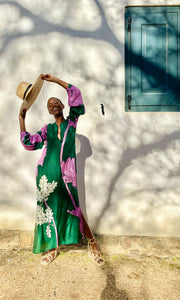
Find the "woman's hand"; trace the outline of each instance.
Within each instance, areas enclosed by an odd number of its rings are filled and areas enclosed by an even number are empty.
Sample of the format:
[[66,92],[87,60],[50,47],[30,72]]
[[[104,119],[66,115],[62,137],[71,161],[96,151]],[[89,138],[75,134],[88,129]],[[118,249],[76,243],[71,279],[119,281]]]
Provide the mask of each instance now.
[[41,79],[51,82],[57,83],[58,84],[64,88],[67,89],[69,85],[69,84],[65,82],[60,79],[59,79],[56,77],[50,74],[46,74],[42,76]]
[[56,82],[56,77],[50,74],[46,74],[42,76],[41,79],[52,82]]

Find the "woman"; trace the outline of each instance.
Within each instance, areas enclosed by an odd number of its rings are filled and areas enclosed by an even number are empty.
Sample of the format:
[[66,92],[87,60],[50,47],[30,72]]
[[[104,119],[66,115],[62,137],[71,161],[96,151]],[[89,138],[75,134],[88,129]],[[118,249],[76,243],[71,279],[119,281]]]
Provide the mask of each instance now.
[[58,256],[57,247],[62,244],[71,244],[78,243],[80,237],[82,238],[87,237],[89,250],[88,254],[94,263],[99,266],[103,266],[104,262],[100,254],[97,243],[83,215],[79,206],[79,202],[77,190],[76,169],[75,137],[77,121],[79,116],[85,113],[85,111],[80,90],[76,87],[65,82],[50,74],[42,75],[43,80],[56,83],[67,90],[68,98],[68,103],[70,107],[69,117],[65,119],[63,113],[64,105],[58,98],[52,97],[49,99],[47,105],[49,113],[53,115],[55,119],[55,123],[46,125],[39,131],[35,135],[31,135],[26,129],[25,123],[26,109],[19,116],[21,135],[21,142],[26,150],[33,150],[40,149],[45,146],[40,159],[39,159],[36,171],[37,197],[37,207],[34,238],[33,253],[42,253],[44,254],[41,260],[42,264],[46,265],[53,261]]

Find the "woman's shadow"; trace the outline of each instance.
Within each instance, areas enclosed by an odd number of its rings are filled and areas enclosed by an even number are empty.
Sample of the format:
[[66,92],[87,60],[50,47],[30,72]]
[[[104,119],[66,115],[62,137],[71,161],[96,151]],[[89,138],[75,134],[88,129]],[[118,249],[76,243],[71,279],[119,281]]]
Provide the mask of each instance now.
[[79,199],[81,208],[84,215],[87,220],[86,204],[86,200],[85,183],[85,164],[86,158],[90,157],[92,154],[92,149],[88,138],[80,134],[76,134],[76,137],[78,140],[76,144],[77,147],[79,151],[78,152],[76,155],[77,171],[77,175],[78,191]]

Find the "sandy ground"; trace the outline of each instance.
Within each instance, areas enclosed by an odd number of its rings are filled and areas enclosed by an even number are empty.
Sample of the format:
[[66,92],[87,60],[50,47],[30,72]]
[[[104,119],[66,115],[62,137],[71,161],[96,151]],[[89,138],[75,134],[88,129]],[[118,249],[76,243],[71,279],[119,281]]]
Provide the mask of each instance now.
[[31,250],[19,250],[15,249],[7,250],[0,249],[0,299],[6,300],[6,299],[51,300],[57,299],[64,300],[78,299],[79,300],[112,300],[116,299],[121,300],[176,300],[180,299],[180,258],[171,256],[164,257],[152,255],[137,255],[131,256],[119,254],[113,246],[107,249],[102,249],[102,253],[106,263],[103,267],[98,267],[92,263],[87,254],[86,245],[76,245],[72,246],[61,247],[59,255],[55,261],[48,266],[44,266],[40,264],[41,255],[36,255],[32,254]]

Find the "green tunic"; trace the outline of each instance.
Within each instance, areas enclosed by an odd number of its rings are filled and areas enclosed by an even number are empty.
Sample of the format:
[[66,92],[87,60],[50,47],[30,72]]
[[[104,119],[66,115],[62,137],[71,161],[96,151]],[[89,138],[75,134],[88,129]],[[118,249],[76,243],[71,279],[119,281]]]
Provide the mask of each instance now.
[[77,189],[76,170],[75,134],[78,117],[85,112],[84,106],[82,102],[82,98],[79,89],[73,86],[69,86],[67,90],[70,109],[69,117],[60,125],[61,135],[61,139],[58,138],[58,127],[56,123],[46,125],[34,135],[27,132],[21,132],[21,140],[26,150],[34,150],[39,149],[45,146],[41,157],[38,163],[36,173],[37,195],[37,206],[35,227],[34,238],[33,253],[38,253],[52,249],[62,244],[70,244],[77,243],[83,235],[82,221],[82,217],[80,209]]

